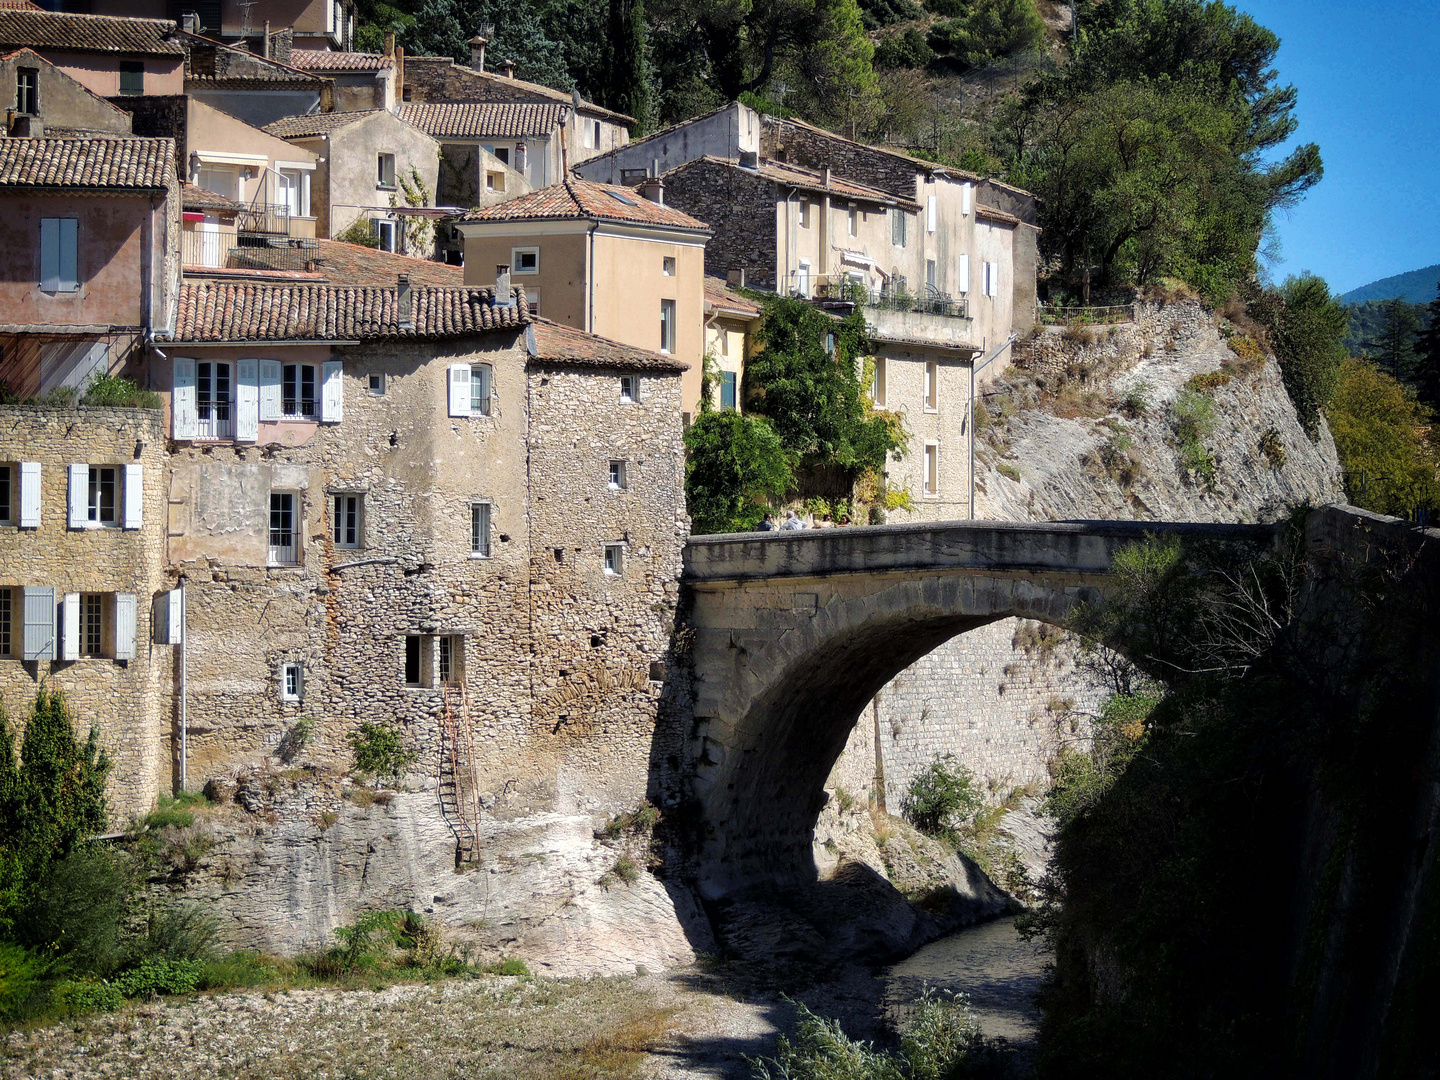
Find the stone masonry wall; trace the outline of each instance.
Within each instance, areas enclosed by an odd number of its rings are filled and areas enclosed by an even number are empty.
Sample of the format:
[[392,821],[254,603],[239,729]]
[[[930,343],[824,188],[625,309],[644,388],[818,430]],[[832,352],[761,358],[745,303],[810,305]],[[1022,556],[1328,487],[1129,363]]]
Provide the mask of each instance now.
[[748,285],[772,291],[776,289],[777,249],[776,204],[780,196],[775,183],[739,169],[699,159],[668,173],[665,178],[665,202],[707,223],[714,233],[704,252],[706,273],[725,277],[731,268],[744,268]]
[[[152,600],[166,585],[164,569],[166,525],[164,471],[166,440],[159,411],[113,408],[48,409],[24,406],[0,406],[0,460],[11,468],[13,520],[19,520],[19,461],[38,461],[41,466],[41,517],[38,529],[0,526],[0,587],[11,590],[11,655],[0,658],[0,699],[15,728],[21,731],[40,682],[65,693],[81,738],[92,724],[99,728],[101,745],[115,763],[108,788],[112,828],[151,808],[158,790],[170,790],[171,689],[178,660],[174,647],[152,644]],[[136,594],[135,659],[85,656],[75,661],[22,661],[23,589],[27,586],[53,586],[58,604],[66,593]],[[114,465],[141,464],[144,490],[141,528],[69,528],[69,464]],[[113,655],[114,600],[106,600],[104,651]],[[117,509],[123,522],[123,491],[118,493]]]
[[916,177],[925,170],[923,163],[907,161],[896,155],[802,125],[767,116],[762,134],[762,156],[817,170],[830,168],[836,176],[866,184],[908,200],[916,199]]

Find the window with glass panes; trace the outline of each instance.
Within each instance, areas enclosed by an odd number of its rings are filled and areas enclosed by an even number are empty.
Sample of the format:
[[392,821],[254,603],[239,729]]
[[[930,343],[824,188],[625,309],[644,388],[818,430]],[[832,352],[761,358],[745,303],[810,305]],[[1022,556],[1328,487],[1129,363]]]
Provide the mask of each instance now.
[[119,468],[110,466],[90,466],[89,471],[88,500],[88,521],[92,523],[114,525],[117,521],[117,512],[119,477]]
[[316,414],[316,400],[317,372],[315,365],[303,364],[287,364],[283,366],[282,389],[282,411],[287,419],[313,419]]
[[470,390],[472,415],[489,415],[491,410],[491,396],[492,370],[490,365],[478,364],[471,366]]
[[361,546],[361,524],[362,496],[357,494],[338,494],[333,497],[332,512],[332,538],[336,547],[357,548]]
[[720,376],[720,408],[731,410],[736,409],[736,373],[731,371],[721,371]]
[[296,511],[296,494],[288,492],[272,492],[270,499],[269,558],[271,565],[291,565],[297,562],[298,545]]
[[13,523],[12,484],[12,470],[9,463],[0,463],[0,524],[9,524]]
[[87,656],[98,656],[102,655],[103,639],[103,596],[99,594],[82,594],[80,604],[81,654]]
[[232,368],[230,363],[201,361],[196,364],[196,400],[197,438],[222,439],[232,437]]
[[462,637],[449,635],[438,638],[438,652],[439,680],[442,685],[456,685],[462,680]]
[[473,555],[484,556],[490,556],[490,538],[491,504],[484,502],[471,503],[471,549]]
[[12,640],[13,594],[14,590],[7,588],[0,588],[0,656],[11,656]]

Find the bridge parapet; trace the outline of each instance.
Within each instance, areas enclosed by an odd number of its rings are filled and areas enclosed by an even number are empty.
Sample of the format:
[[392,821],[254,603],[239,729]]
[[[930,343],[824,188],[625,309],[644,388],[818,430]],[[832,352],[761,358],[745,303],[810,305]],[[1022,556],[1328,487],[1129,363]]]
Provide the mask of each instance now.
[[963,520],[914,524],[713,535],[691,538],[684,551],[684,580],[692,586],[863,573],[938,572],[949,570],[1087,575],[1108,573],[1117,550],[1148,535],[1179,535],[1183,541],[1239,542],[1260,546],[1278,536],[1280,525],[1095,521],[1028,523]]

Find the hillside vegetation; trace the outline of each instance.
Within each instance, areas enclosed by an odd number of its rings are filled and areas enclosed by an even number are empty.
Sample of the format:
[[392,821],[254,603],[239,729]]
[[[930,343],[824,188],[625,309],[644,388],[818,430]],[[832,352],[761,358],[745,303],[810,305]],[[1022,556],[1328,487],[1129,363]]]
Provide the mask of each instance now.
[[1347,292],[1339,298],[1345,304],[1362,304],[1387,300],[1397,297],[1417,306],[1428,304],[1440,294],[1440,287],[1436,287],[1440,279],[1440,263],[1430,266],[1380,279]]

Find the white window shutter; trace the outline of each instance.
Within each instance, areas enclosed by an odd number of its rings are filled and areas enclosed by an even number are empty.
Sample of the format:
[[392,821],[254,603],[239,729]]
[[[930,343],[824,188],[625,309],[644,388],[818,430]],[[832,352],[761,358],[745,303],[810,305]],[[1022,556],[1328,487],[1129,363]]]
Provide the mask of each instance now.
[[261,359],[259,363],[259,388],[258,417],[259,421],[278,421],[282,419],[282,389],[283,367],[279,361]]
[[972,211],[972,201],[973,185],[969,182],[962,184],[961,193],[961,211],[963,215],[969,215]]
[[143,504],[144,490],[143,465],[139,463],[130,463],[125,466],[124,489],[124,529],[140,529],[143,523]]
[[970,263],[968,254],[961,254],[958,259],[958,290],[961,294],[970,292]]
[[932,233],[936,231],[937,227],[937,197],[932,195],[927,198],[927,231]]
[[236,440],[240,442],[256,442],[258,438],[259,402],[258,359],[240,359],[236,365],[235,394],[236,422]]
[[41,218],[41,254],[40,281],[41,289],[45,291],[59,291],[60,283],[60,218]]
[[59,286],[61,291],[76,291],[78,287],[78,219],[62,217],[59,221]]
[[327,423],[339,423],[343,418],[343,361],[326,361],[322,366],[321,421]]
[[155,598],[152,619],[152,636],[155,644],[176,645],[181,643],[183,610],[181,598],[181,590],[175,589],[159,593]]
[[449,366],[448,376],[449,415],[453,417],[469,417],[471,413],[471,367],[467,364],[458,364]]
[[276,665],[277,691],[278,700],[283,701],[287,701],[286,688],[286,682],[285,675],[286,665],[283,661]]
[[20,526],[24,528],[39,528],[41,521],[41,464],[37,462],[20,462]]
[[54,587],[25,587],[24,595],[23,659],[33,661],[54,659],[56,655],[55,631],[56,627],[56,596]]
[[114,658],[118,660],[130,660],[135,658],[137,600],[136,594],[116,593],[114,599],[115,622],[114,639]]
[[84,529],[88,522],[88,494],[89,466],[85,464],[70,464],[68,468],[69,481],[68,494],[69,527],[73,529]]
[[176,357],[173,363],[172,394],[172,433],[175,440],[190,440],[196,438],[197,428],[196,374],[196,362],[192,359]]
[[80,593],[68,593],[63,596],[61,611],[61,660],[71,661],[79,659]]

